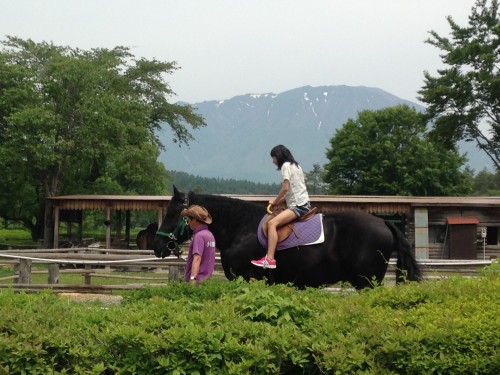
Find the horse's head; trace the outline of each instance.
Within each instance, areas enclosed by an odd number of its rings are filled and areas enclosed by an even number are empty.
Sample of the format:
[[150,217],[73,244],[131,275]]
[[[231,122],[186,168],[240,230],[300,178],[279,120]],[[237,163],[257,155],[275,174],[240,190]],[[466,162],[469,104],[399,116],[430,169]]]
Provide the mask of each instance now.
[[161,258],[168,257],[172,252],[179,257],[180,254],[179,245],[189,239],[191,234],[190,229],[185,219],[180,216],[182,210],[189,206],[189,193],[180,193],[174,185],[174,193],[169,203],[165,217],[164,217],[161,225],[156,234],[153,247],[156,256]]

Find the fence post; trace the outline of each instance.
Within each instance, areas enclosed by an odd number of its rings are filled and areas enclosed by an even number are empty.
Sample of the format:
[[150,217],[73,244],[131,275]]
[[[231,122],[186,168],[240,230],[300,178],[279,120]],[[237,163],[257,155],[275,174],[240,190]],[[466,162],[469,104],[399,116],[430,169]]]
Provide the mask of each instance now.
[[87,285],[91,285],[91,276],[90,274],[91,270],[91,266],[90,264],[86,264],[85,267],[84,280],[84,284]]
[[180,275],[179,268],[181,268],[177,265],[171,265],[169,266],[168,279],[170,281],[178,281],[179,279],[179,273]]
[[27,259],[20,259],[18,264],[15,266],[14,271],[19,274],[18,275],[18,279],[14,279],[14,283],[19,284],[30,284],[31,282],[31,260]]
[[49,264],[48,267],[48,284],[58,284],[59,282],[59,264]]

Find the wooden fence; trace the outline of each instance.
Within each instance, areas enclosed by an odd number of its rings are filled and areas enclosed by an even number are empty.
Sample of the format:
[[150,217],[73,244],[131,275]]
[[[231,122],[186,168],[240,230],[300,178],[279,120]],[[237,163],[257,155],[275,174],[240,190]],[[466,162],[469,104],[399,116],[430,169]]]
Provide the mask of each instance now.
[[[0,288],[14,287],[15,289],[34,290],[50,288],[56,291],[62,291],[66,290],[95,293],[99,292],[137,288],[146,285],[162,285],[169,281],[176,281],[182,278],[186,262],[184,258],[170,257],[162,259],[155,257],[154,252],[149,250],[100,249],[93,248],[72,248],[68,249],[40,249],[0,251],[0,265],[13,267],[13,275],[0,277],[0,281],[7,281],[12,280],[11,284],[0,284]],[[81,274],[83,279],[82,284],[76,285],[59,284],[60,274]],[[124,279],[132,282],[127,284],[111,285],[100,285],[92,284],[92,280],[97,278],[116,279]],[[32,277],[36,274],[47,274],[47,284],[32,284]],[[47,264],[47,270],[31,268],[33,264]],[[151,276],[133,276],[134,271],[147,272]],[[220,258],[216,257],[216,271],[221,271]],[[124,274],[115,271],[132,271]]]
[[[185,259],[172,256],[164,259],[156,258],[151,250],[135,250],[87,248],[14,250],[0,251],[0,264],[5,268],[11,266],[14,270],[12,275],[0,277],[0,282],[12,280],[12,283],[0,284],[0,288],[7,288],[11,287],[29,291],[40,290],[49,288],[55,291],[73,291],[93,293],[102,293],[120,290],[139,288],[147,284],[152,285],[163,285],[169,281],[176,281],[182,278],[185,265]],[[424,273],[424,278],[433,279],[445,278],[451,275],[459,275],[473,277],[478,275],[478,271],[485,266],[491,264],[490,260],[485,261],[465,260],[426,260],[419,262]],[[83,284],[73,285],[59,283],[60,275],[69,273],[82,274]],[[116,279],[126,279],[131,283],[114,285],[104,285],[92,284],[92,280],[97,278]],[[395,279],[396,259],[390,259],[389,268],[386,278],[389,284]],[[32,284],[32,275],[40,273],[47,274],[47,284]],[[118,273],[119,270],[144,271],[149,275],[134,276],[132,271],[126,274]],[[216,257],[216,272],[221,273],[222,269],[220,257]],[[39,268],[32,269],[33,264],[47,264],[47,271]]]

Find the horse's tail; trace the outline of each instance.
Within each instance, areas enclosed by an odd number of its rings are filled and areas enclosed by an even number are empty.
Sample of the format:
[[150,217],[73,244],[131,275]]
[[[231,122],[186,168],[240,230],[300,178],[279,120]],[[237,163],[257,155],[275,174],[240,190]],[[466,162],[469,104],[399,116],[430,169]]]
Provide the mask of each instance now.
[[396,277],[396,283],[407,281],[420,281],[422,278],[420,268],[413,254],[411,245],[400,230],[393,223],[386,221],[386,224],[393,234],[394,242],[394,250],[397,254]]

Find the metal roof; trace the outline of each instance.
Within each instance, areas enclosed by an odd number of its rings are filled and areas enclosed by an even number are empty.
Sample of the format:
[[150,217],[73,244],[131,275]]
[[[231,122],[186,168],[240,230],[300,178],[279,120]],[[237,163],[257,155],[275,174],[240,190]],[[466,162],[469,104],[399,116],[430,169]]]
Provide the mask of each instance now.
[[169,196],[145,196],[107,195],[69,195],[67,196],[61,196],[46,198],[49,200],[53,201],[54,204],[61,209],[80,210],[99,210],[109,208],[116,210],[157,210],[166,207],[171,197]]

